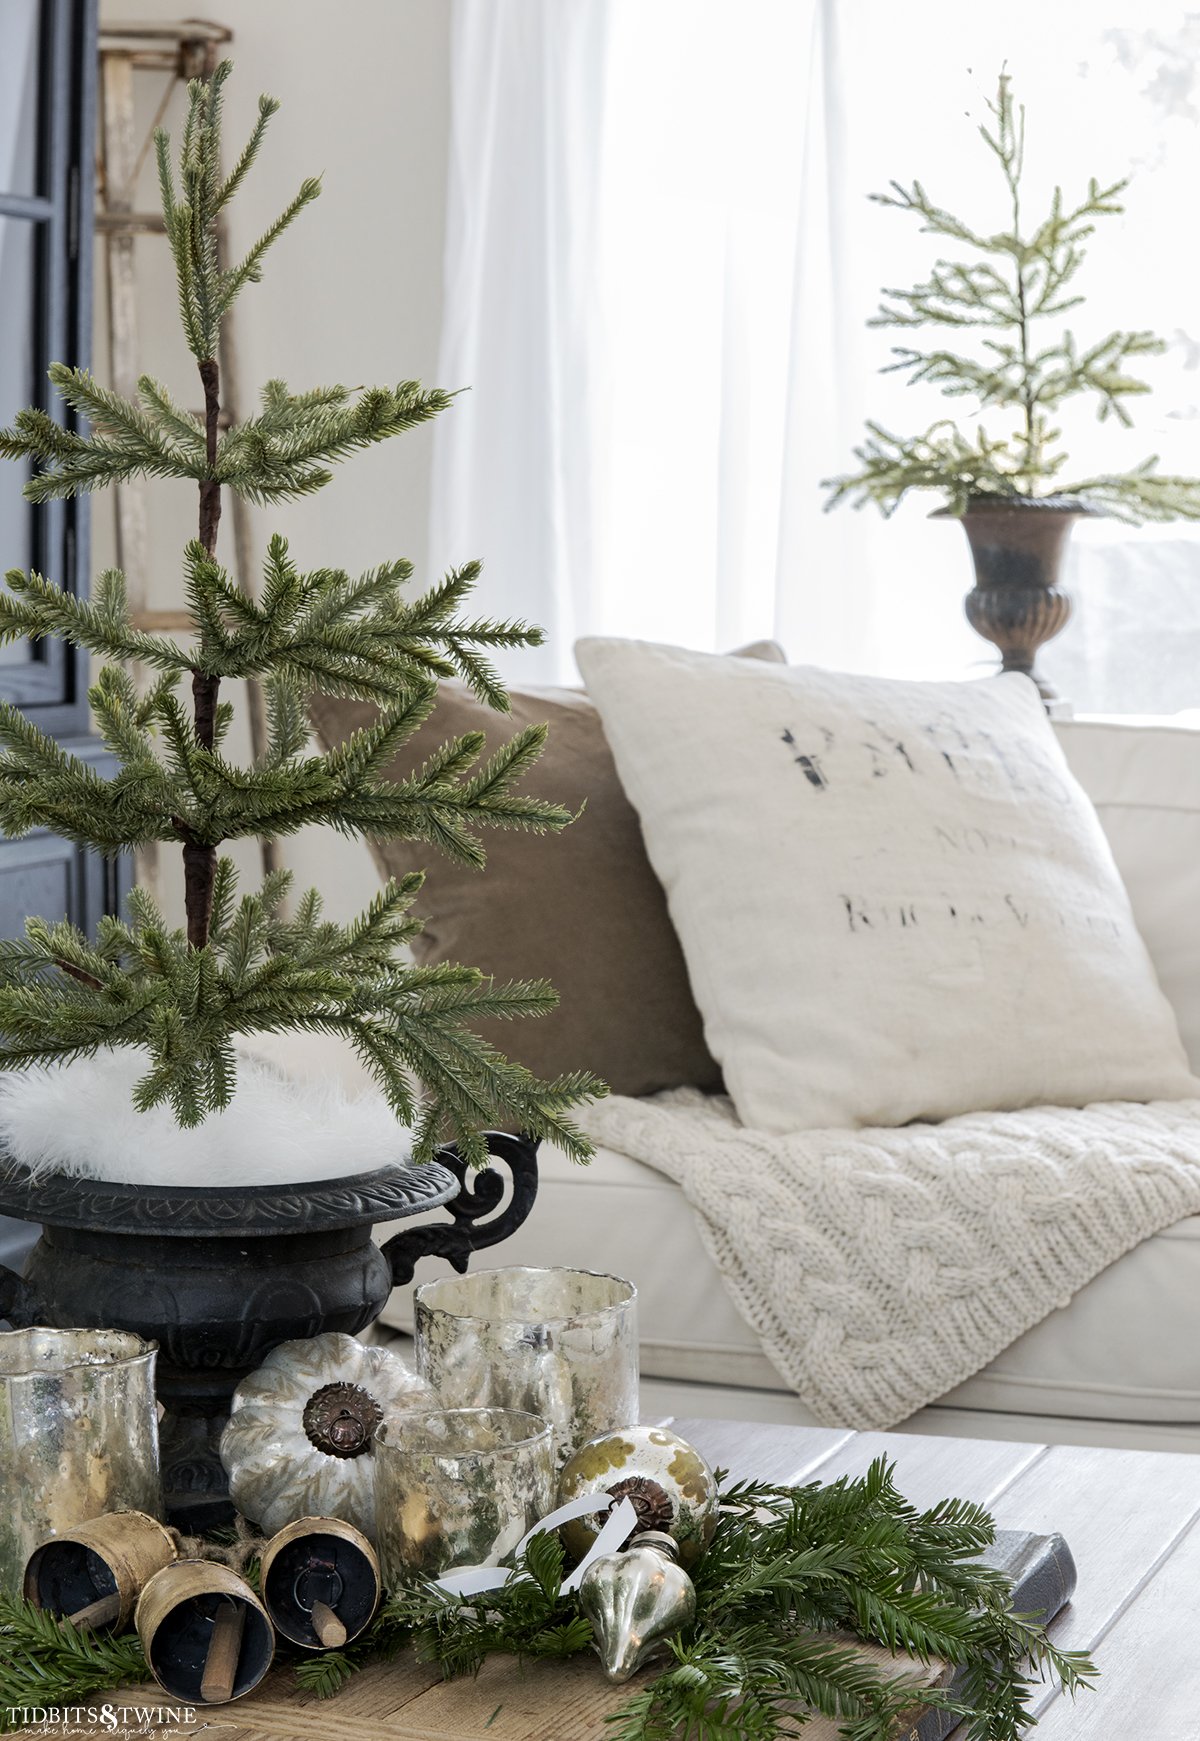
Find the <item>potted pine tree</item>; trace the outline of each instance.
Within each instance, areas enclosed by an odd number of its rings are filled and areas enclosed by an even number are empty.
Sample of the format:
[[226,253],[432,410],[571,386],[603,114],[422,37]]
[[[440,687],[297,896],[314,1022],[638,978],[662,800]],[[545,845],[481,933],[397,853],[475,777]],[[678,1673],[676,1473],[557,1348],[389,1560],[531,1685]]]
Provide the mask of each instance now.
[[[540,630],[463,614],[478,571],[472,563],[417,597],[408,597],[409,563],[390,559],[364,575],[301,570],[282,537],[271,538],[257,597],[222,568],[217,547],[225,491],[268,505],[311,493],[330,481],[332,464],[437,416],[450,397],[412,383],[366,389],[265,387],[257,416],[222,429],[219,326],[273,243],[320,191],[309,179],[237,266],[219,268],[213,223],[252,169],[276,102],[262,97],[251,137],[227,174],[220,167],[224,64],[190,88],[177,179],[166,134],[156,135],[163,215],[176,270],[183,334],[199,370],[204,412],[195,417],[147,377],[131,402],[63,364],[50,371],[65,414],[26,409],[0,437],[0,455],[35,466],[25,494],[37,503],[139,476],[188,480],[198,491],[198,531],[183,555],[183,588],[193,625],[186,641],[144,632],[131,621],[121,573],[102,574],[89,601],[34,573],[10,572],[0,600],[0,639],[60,636],[103,661],[90,691],[91,712],[118,769],[106,779],[53,743],[13,706],[0,703],[0,825],[11,835],[44,828],[108,855],[165,842],[183,855],[186,924],[175,929],[143,889],[89,938],[69,924],[30,918],[23,939],[0,943],[0,1069],[37,1070],[51,1110],[71,1097],[74,1060],[140,1060],[133,1101],[141,1113],[167,1106],[181,1128],[233,1111],[240,1035],[320,1032],[350,1042],[396,1118],[396,1163],[333,1176],[215,1187],[170,1171],[136,1185],[36,1169],[10,1155],[0,1160],[0,1210],[44,1224],[24,1281],[0,1274],[0,1318],[129,1329],[159,1340],[165,1482],[178,1518],[208,1524],[226,1508],[216,1442],[233,1386],[271,1347],[293,1336],[363,1328],[431,1244],[464,1268],[471,1247],[499,1237],[529,1210],[537,1139],[552,1138],[577,1159],[590,1152],[568,1109],[602,1087],[586,1072],[541,1082],[475,1036],[481,1017],[537,1015],[555,1003],[545,982],[495,986],[467,966],[416,967],[402,957],[421,877],[392,883],[348,926],[323,920],[315,890],[287,909],[286,875],[238,897],[226,841],[283,836],[315,822],[349,833],[401,836],[482,865],[481,827],[559,830],[571,820],[563,808],[520,795],[517,783],[541,750],[542,730],[518,733],[485,760],[481,733],[448,742],[398,784],[381,774],[432,710],[440,678],[456,673],[503,714],[508,701],[488,661],[489,649],[536,644]],[[376,701],[379,720],[327,755],[309,752],[305,699],[314,689]],[[252,677],[265,689],[270,743],[254,766],[237,766],[224,748],[232,712],[225,686]],[[382,1254],[371,1242],[371,1225],[450,1201],[453,1222],[417,1239],[402,1234]],[[465,1170],[484,1164],[491,1148],[517,1170],[515,1201],[485,1232],[476,1223],[502,1196],[498,1174],[464,1187]],[[126,667],[133,661],[154,675],[141,693]]]
[[1069,459],[1052,419],[1069,399],[1092,399],[1099,419],[1131,424],[1128,400],[1150,390],[1128,367],[1137,359],[1161,353],[1165,343],[1149,331],[1116,331],[1084,347],[1061,318],[1085,300],[1071,288],[1097,220],[1119,214],[1127,179],[1103,188],[1093,177],[1083,198],[1069,209],[1056,188],[1049,213],[1032,229],[1023,220],[1021,192],[1025,149],[1025,108],[1014,106],[1010,78],[1001,72],[996,100],[987,104],[994,123],[978,128],[1005,181],[1011,213],[1011,227],[989,235],[934,203],[919,180],[870,197],[880,204],[915,215],[926,232],[969,250],[969,259],[937,259],[927,280],[906,290],[888,289],[870,325],[911,331],[928,327],[981,335],[972,353],[946,344],[892,346],[893,361],[882,370],[934,385],[949,398],[975,400],[980,414],[994,410],[1010,423],[1006,434],[990,435],[979,422],[971,435],[950,420],[940,420],[921,435],[905,438],[872,421],[856,454],[859,470],[827,480],[827,507],[873,503],[888,517],[911,491],[936,491],[945,499],[935,517],[960,518],[974,558],[976,584],[965,600],[971,626],[1000,649],[1003,669],[1029,672],[1049,700],[1053,693],[1033,671],[1037,649],[1066,625],[1071,600],[1057,585],[1067,537],[1080,516],[1104,513],[1132,523],[1200,518],[1200,480],[1160,474],[1156,455],[1128,471],[1060,481]]

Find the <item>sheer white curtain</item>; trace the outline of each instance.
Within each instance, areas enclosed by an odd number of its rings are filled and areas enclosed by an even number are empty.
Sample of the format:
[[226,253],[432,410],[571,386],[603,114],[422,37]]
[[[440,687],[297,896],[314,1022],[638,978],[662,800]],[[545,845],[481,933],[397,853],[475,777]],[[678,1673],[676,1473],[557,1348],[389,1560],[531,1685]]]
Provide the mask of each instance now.
[[522,616],[547,628],[548,646],[509,655],[502,661],[508,678],[549,681],[562,673],[574,636],[585,631],[595,568],[593,515],[599,500],[595,468],[602,447],[596,367],[600,314],[594,295],[609,0],[454,0],[450,64],[452,97],[444,310],[439,382],[472,389],[441,420],[435,436],[430,547],[435,570],[482,555],[487,565],[480,606],[494,616]]
[[[935,198],[986,228],[1006,222],[1004,187],[975,129],[1004,62],[1028,111],[1028,206],[1133,171],[1126,216],[1100,226],[1084,269],[1081,340],[1118,325],[1154,328],[1171,341],[1168,356],[1145,366],[1154,388],[1130,433],[1077,414],[1066,427],[1078,471],[1121,468],[1157,451],[1167,469],[1200,472],[1198,249],[1191,211],[1200,181],[1200,17],[1164,0],[1142,0],[1136,11],[1110,0],[1012,0],[1001,10],[928,0],[900,9],[886,0],[456,0],[453,164],[442,380],[474,386],[438,432],[433,545],[443,561],[484,554],[489,608],[538,617],[553,639],[508,674],[567,676],[574,633],[614,632],[716,647],[775,631],[795,658],[901,675],[958,675],[987,667],[988,651],[960,619],[970,569],[960,530],[928,519],[931,498],[911,500],[885,525],[871,509],[823,514],[820,479],[848,467],[866,416],[914,432],[948,411],[946,400],[879,373],[890,335],[866,327],[882,286],[925,275],[934,250],[912,221],[867,199],[890,180],[920,178]],[[1157,710],[1200,704],[1200,545],[1189,527],[1131,531],[1110,522],[1077,530],[1071,578],[1080,602],[1076,623],[1046,655],[1047,670],[1081,706]]]

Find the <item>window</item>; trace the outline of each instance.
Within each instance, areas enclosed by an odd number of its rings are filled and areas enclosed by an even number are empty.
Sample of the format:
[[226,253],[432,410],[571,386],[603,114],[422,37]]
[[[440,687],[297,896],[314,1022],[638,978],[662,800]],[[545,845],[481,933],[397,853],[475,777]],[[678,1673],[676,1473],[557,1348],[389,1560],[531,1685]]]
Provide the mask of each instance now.
[[[885,523],[872,508],[824,513],[821,480],[849,470],[869,417],[907,436],[951,415],[972,434],[973,406],[880,372],[897,335],[868,327],[883,286],[922,279],[937,251],[916,225],[868,198],[891,179],[922,178],[934,199],[987,229],[1007,220],[1005,191],[975,130],[1005,63],[1029,115],[1027,212],[1046,209],[1057,178],[1072,199],[1094,174],[1107,183],[1132,175],[1123,217],[1105,220],[1089,243],[1075,337],[1086,344],[1119,327],[1160,333],[1167,351],[1134,372],[1151,386],[1128,431],[1065,407],[1069,477],[1129,469],[1157,452],[1163,473],[1200,476],[1200,343],[1194,191],[1200,184],[1200,16],[1182,0],[1010,0],[995,8],[938,0],[595,0],[501,5],[465,0],[455,8],[446,288],[439,379],[474,387],[470,406],[435,429],[431,541],[436,567],[482,551],[493,608],[544,623],[550,643],[501,667],[515,681],[570,680],[570,642],[577,633],[624,634],[718,649],[774,632],[795,660],[913,679],[983,675],[996,657],[962,617],[972,569],[960,528],[927,518],[938,497],[915,494]],[[1078,603],[1073,622],[1039,657],[1040,670],[1081,711],[1172,712],[1200,707],[1200,523],[1132,528],[1100,519],[1076,527],[1065,578]]]

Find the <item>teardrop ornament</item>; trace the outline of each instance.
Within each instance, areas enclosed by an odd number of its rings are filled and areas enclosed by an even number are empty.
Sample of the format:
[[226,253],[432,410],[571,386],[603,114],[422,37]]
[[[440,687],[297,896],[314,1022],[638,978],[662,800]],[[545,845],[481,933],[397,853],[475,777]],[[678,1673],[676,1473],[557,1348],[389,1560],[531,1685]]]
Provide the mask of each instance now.
[[678,1546],[670,1536],[659,1532],[648,1532],[635,1538],[632,1545],[617,1553],[601,1557],[588,1568],[579,1587],[579,1604],[593,1626],[594,1643],[608,1681],[618,1685],[628,1681],[651,1656],[665,1648],[670,1637],[695,1619],[696,1592],[689,1574],[678,1564]]

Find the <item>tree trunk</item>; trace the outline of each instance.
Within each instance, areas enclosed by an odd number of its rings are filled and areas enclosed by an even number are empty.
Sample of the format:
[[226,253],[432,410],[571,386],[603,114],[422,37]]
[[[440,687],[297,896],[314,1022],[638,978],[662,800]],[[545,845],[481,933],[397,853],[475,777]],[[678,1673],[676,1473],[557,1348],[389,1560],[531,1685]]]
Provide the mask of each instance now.
[[[199,950],[207,944],[210,927],[217,857],[216,847],[188,839],[183,848],[188,946]],[[194,725],[198,741],[205,749],[213,749],[220,678],[196,670],[192,681]],[[220,410],[219,391],[221,385],[217,360],[209,357],[198,365],[204,390],[206,455],[209,471],[215,473]],[[208,555],[214,556],[221,513],[221,488],[214,476],[201,482],[199,494],[199,540]]]

